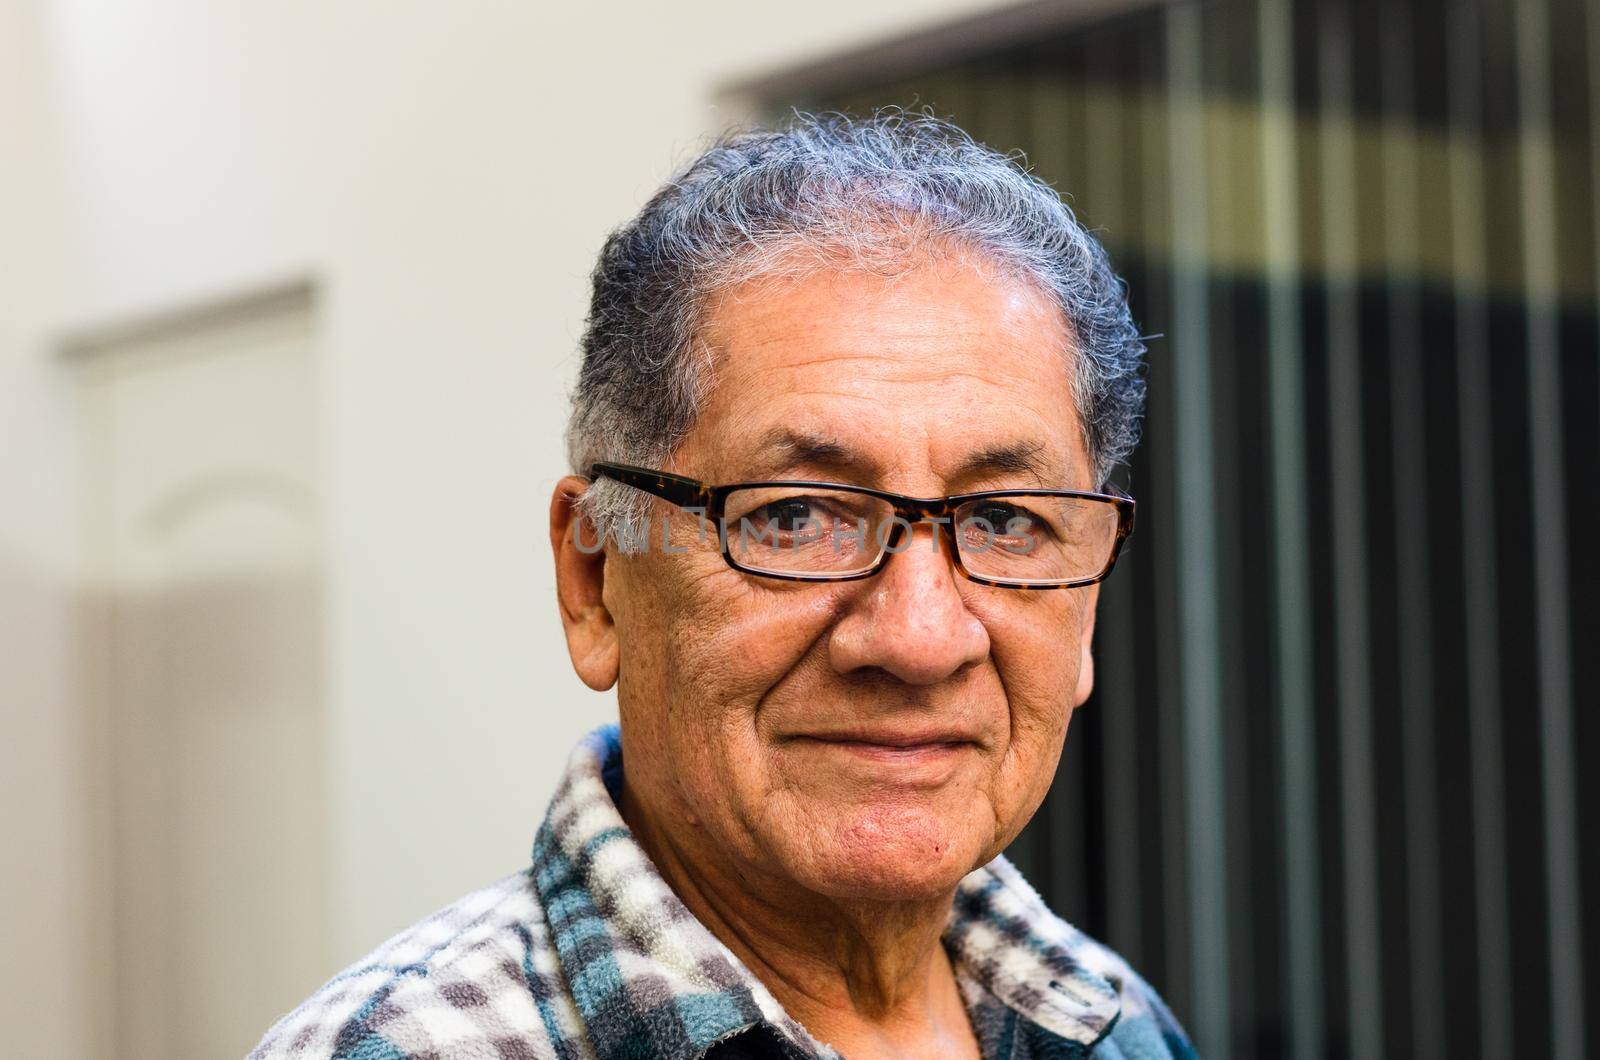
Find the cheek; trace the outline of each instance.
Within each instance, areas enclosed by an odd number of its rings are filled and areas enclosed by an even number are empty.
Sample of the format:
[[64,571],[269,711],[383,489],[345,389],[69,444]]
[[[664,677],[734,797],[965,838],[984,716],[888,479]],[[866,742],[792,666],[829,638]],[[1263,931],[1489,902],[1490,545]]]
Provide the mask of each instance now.
[[1073,710],[1073,701],[1081,662],[1079,645],[1082,626],[1082,605],[1062,592],[1061,597],[999,601],[984,619],[990,630],[993,657],[1009,709],[1010,738],[996,775],[993,797],[1003,835],[1014,835],[1038,807],[1052,784]]
[[[625,681],[618,688],[626,718],[660,750],[658,784],[675,789],[690,815],[699,820],[749,816],[739,804],[761,802],[775,781],[763,774],[766,758],[760,751],[756,724],[764,697],[803,661],[833,617],[834,602],[828,593],[770,590],[723,566],[720,570],[678,569],[673,577],[657,577],[653,606],[639,610],[644,623],[621,630]],[[630,668],[629,655],[637,649],[641,665]]]
[[980,615],[990,633],[992,657],[1007,697],[1014,732],[1058,734],[1065,730],[1081,664],[1080,647],[1083,618],[1081,602],[1067,595],[1071,590],[1048,594],[1032,594],[1013,591],[1019,599],[990,600],[987,612]]
[[834,615],[832,596],[812,589],[808,592],[768,589],[735,572],[709,577],[685,593],[664,627],[674,705],[693,703],[700,713],[735,714],[747,723],[752,720],[761,699],[811,652]]

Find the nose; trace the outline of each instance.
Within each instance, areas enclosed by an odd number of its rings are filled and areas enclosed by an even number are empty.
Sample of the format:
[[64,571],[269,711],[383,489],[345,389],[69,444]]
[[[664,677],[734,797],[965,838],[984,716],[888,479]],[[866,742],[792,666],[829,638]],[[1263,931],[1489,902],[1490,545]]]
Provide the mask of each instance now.
[[830,634],[829,663],[841,674],[875,667],[913,685],[933,685],[959,672],[963,667],[986,658],[991,647],[985,625],[967,608],[957,585],[960,576],[948,555],[948,529],[919,523],[908,536],[903,536],[881,570],[863,583],[864,592],[853,600]]

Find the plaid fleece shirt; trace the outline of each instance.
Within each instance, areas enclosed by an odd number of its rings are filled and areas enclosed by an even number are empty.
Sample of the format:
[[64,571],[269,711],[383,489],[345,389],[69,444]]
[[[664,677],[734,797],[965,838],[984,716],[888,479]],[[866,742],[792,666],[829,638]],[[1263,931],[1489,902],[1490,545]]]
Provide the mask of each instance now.
[[[766,988],[675,896],[628,830],[614,801],[621,782],[620,731],[609,724],[589,733],[575,749],[535,841],[531,867],[474,892],[396,936],[337,976],[267,1032],[251,1059],[336,1058],[343,1060],[555,1060],[741,1060],[843,1060],[787,1014]],[[1117,956],[1055,916],[1003,855],[962,879],[943,938],[985,1060],[1089,1057],[1128,1060],[1195,1056],[1184,1034],[1156,993]]]

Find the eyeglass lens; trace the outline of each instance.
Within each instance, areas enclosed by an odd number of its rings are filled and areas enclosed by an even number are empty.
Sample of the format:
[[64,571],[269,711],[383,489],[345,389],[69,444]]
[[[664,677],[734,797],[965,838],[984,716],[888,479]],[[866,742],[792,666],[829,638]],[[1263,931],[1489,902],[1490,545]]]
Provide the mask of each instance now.
[[1019,494],[995,495],[965,501],[925,540],[918,540],[888,500],[868,494],[812,487],[777,486],[740,489],[729,494],[724,504],[722,533],[726,535],[728,553],[738,566],[757,572],[818,577],[846,577],[873,569],[885,552],[938,546],[944,534],[952,534],[964,565],[973,575],[1013,584],[1046,584],[1096,578],[1111,560],[1120,521],[1116,505],[1092,498]]

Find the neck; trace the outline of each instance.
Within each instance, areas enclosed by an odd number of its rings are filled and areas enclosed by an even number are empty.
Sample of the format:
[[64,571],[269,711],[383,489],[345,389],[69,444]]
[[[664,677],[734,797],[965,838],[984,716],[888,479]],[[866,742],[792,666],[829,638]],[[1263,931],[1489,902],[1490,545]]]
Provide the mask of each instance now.
[[960,1043],[939,1055],[961,1055],[971,1033],[949,958],[940,941],[954,894],[916,901],[843,900],[820,894],[742,867],[724,865],[693,828],[677,834],[639,802],[625,783],[620,808],[625,820],[662,875],[692,914],[760,979],[786,1011],[820,1039],[842,1048],[845,1042],[860,1043],[849,1055],[895,1055],[898,1041],[911,1056],[930,1039]]

